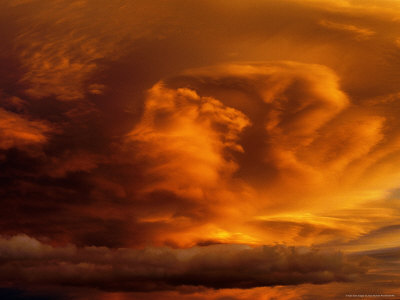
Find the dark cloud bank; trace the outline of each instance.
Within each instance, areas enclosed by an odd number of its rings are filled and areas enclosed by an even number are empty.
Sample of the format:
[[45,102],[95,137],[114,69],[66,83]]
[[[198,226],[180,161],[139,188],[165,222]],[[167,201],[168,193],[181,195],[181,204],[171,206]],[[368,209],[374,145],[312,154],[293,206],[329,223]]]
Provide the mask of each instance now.
[[94,287],[105,290],[145,291],[166,290],[173,290],[188,286],[202,286],[215,289],[226,288],[248,288],[279,285],[295,285],[305,283],[321,284],[336,281],[350,281],[366,271],[369,262],[364,258],[354,258],[350,260],[340,252],[323,252],[305,247],[265,246],[253,248],[243,245],[215,245],[185,249],[149,248],[138,250],[124,248],[112,249],[101,247],[90,247],[78,248],[72,245],[61,247],[51,247],[25,235],[19,235],[12,238],[0,238],[0,279],[2,283],[11,282],[16,285],[36,286],[40,285]]

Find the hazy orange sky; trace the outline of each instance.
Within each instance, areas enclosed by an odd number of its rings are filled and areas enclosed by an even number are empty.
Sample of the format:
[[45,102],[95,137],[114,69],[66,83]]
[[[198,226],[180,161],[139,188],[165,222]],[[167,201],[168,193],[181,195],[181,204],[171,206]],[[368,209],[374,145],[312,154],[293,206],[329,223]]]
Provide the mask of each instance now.
[[0,299],[81,300],[85,299],[190,300],[302,300],[363,298],[400,299],[400,2],[396,0],[131,0],[1,0],[0,5]]

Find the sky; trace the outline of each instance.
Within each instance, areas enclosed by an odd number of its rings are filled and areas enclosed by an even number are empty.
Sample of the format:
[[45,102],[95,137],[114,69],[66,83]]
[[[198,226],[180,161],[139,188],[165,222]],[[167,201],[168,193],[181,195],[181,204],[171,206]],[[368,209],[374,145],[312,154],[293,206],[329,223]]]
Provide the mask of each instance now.
[[0,299],[38,300],[235,300],[400,299],[400,38],[400,2],[396,0],[131,0],[1,0],[0,7]]

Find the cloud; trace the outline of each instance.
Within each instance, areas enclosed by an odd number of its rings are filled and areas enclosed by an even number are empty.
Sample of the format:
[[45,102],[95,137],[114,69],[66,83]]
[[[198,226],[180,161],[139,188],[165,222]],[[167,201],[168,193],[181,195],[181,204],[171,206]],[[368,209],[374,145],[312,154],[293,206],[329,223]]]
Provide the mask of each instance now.
[[[396,109],[389,104],[391,97],[385,95],[386,105],[383,100],[362,105],[351,103],[340,87],[338,77],[329,69],[324,66],[289,62],[248,63],[244,62],[190,70],[179,76],[165,80],[169,86],[175,88],[181,87],[193,89],[201,96],[214,97],[226,105],[242,111],[252,122],[239,138],[238,142],[243,148],[244,154],[232,153],[238,167],[235,174],[260,192],[264,191],[264,200],[267,206],[275,198],[285,202],[285,209],[291,204],[304,206],[306,197],[308,205],[315,205],[312,199],[327,197],[327,192],[333,200],[342,197],[354,197],[355,203],[363,198],[356,200],[355,195],[361,191],[355,187],[362,185],[364,201],[383,196],[386,189],[395,187],[394,181],[390,180],[385,183],[377,179],[375,175],[397,178],[395,174],[391,175],[389,170],[383,171],[381,163],[389,157],[395,156],[399,149],[397,135],[393,134],[398,126],[393,116]],[[359,182],[352,187],[340,189],[346,196],[335,189],[339,178],[342,184],[350,186],[355,182]],[[364,182],[368,182],[370,189],[370,197],[366,193]],[[329,205],[327,198],[323,205]]]
[[48,138],[48,133],[52,130],[46,122],[34,120],[31,120],[19,114],[0,108],[0,149],[4,150],[12,148],[17,148],[26,150],[33,146],[41,145],[47,142]]
[[[353,68],[357,76],[372,67],[384,72],[381,64],[371,52],[355,46],[342,39],[349,35],[364,40],[376,35],[381,43],[385,43],[386,36],[397,37],[396,30],[384,30],[396,27],[394,11],[378,3],[360,5],[356,3],[342,2],[343,6],[333,1],[327,5],[318,1],[283,1],[278,4],[272,1],[249,1],[245,3],[233,2],[228,5],[222,1],[204,1],[185,6],[179,0],[175,0],[167,4],[162,1],[137,1],[133,4],[122,1],[110,3],[106,1],[3,1],[4,10],[11,11],[15,18],[6,21],[9,29],[7,35],[22,72],[18,81],[26,94],[33,98],[54,97],[60,100],[81,100],[92,94],[98,95],[104,92],[102,78],[105,64],[114,64],[150,41],[162,43],[164,50],[161,55],[169,53],[164,59],[172,62],[161,62],[169,65],[168,69],[174,71],[196,65],[205,65],[225,60],[228,53],[233,54],[235,59],[289,59],[308,62],[312,61],[340,69]],[[341,76],[354,78],[357,82],[374,84],[369,78],[351,76],[351,72],[341,72]],[[154,53],[154,48],[143,56],[145,60]],[[352,54],[349,58],[339,54],[345,50]],[[116,22],[109,21],[109,15],[113,15]],[[328,30],[321,35],[321,27]],[[365,58],[369,58],[369,64],[364,64]],[[135,76],[131,72],[125,75]],[[238,22],[231,22],[234,17]]]
[[84,171],[82,172],[88,172],[96,168],[103,159],[100,155],[93,154],[88,152],[79,151],[75,152],[68,151],[60,157],[54,157],[50,158],[51,161],[47,164],[45,172],[52,177],[65,177],[69,173]]
[[180,76],[165,81],[173,88],[184,87],[191,88],[201,95],[214,97],[226,105],[231,106],[240,111],[250,118],[251,123],[241,136],[239,142],[243,148],[244,154],[233,154],[238,163],[238,174],[247,181],[259,187],[273,188],[275,186],[280,189],[278,193],[282,196],[282,185],[294,190],[299,187],[312,186],[322,181],[325,170],[320,169],[319,165],[307,160],[307,153],[314,143],[321,139],[320,132],[326,128],[330,128],[330,122],[348,106],[349,101],[345,94],[339,89],[338,78],[325,66],[286,62],[229,64],[187,71]]
[[[152,22],[143,22],[146,18],[158,20],[156,10],[146,9],[152,7],[139,0],[134,7],[121,1],[112,5],[106,1],[76,1],[5,1],[1,6],[19,17],[19,26],[11,29],[12,44],[15,49],[21,66],[24,72],[18,83],[25,88],[24,92],[28,97],[37,98],[54,97],[61,101],[82,100],[89,94],[103,94],[103,85],[97,82],[88,82],[98,70],[101,60],[115,60],[123,54],[123,50],[118,44],[135,40],[147,35],[152,31]],[[108,15],[114,15],[118,22],[109,22]],[[140,10],[139,14],[136,9]]]
[[355,25],[345,24],[338,23],[326,20],[322,20],[321,22],[320,20],[320,25],[332,30],[337,30],[347,32],[355,36],[358,41],[359,39],[359,41],[371,38],[375,33],[375,32],[369,29],[356,26]]
[[183,88],[175,90],[169,89],[158,83],[149,91],[142,120],[127,136],[127,141],[134,144],[138,158],[143,157],[151,161],[150,166],[147,172],[155,177],[160,178],[159,183],[153,183],[150,190],[171,190],[182,196],[195,197],[204,197],[205,190],[220,187],[225,177],[229,177],[236,170],[235,162],[224,157],[226,149],[243,152],[242,148],[237,142],[240,133],[250,124],[248,118],[238,110],[225,106],[219,101],[210,97],[200,97],[193,90]]
[[[106,112],[86,115],[54,113],[63,130],[50,138],[44,155],[32,161],[20,154],[9,155],[6,175],[10,184],[4,186],[4,201],[10,203],[2,223],[8,235],[23,232],[38,238],[46,235],[60,243],[71,242],[81,245],[111,246],[168,245],[175,247],[186,247],[199,244],[234,243],[258,244],[278,242],[300,245],[327,242],[332,239],[349,240],[367,229],[363,220],[353,225],[341,218],[326,218],[320,223],[321,210],[340,209],[350,204],[354,206],[383,196],[387,189],[397,185],[396,168],[386,160],[395,158],[399,148],[394,103],[397,95],[372,100],[362,106],[353,104],[341,89],[337,75],[325,66],[284,61],[232,63],[186,70],[179,75],[164,79],[149,89],[145,95],[141,117],[120,136],[110,136],[106,126],[97,128]],[[21,108],[21,101],[14,103],[22,113],[20,117],[31,114],[37,104],[31,103]],[[56,102],[55,111],[69,110],[74,104]],[[312,218],[303,218],[304,214],[294,212],[298,208],[310,210]],[[80,228],[75,226],[77,220],[83,224]],[[53,229],[46,226],[48,222],[54,224]],[[113,236],[115,229],[120,233]]]
[[374,249],[379,248],[391,248],[395,247],[399,245],[395,237],[399,234],[400,228],[399,224],[390,225],[382,226],[364,233],[342,245],[343,248],[356,249],[361,249],[365,251]]
[[[168,191],[191,206],[209,213],[208,222],[215,222],[215,226],[193,227],[191,236],[197,238],[205,234],[198,242],[206,241],[243,242],[254,242],[266,238],[265,232],[254,239],[245,232],[231,228],[240,219],[237,209],[251,218],[257,209],[259,213],[274,205],[272,198],[278,197],[279,201],[284,201],[287,209],[292,195],[299,192],[308,193],[323,189],[324,170],[317,164],[309,163],[305,152],[320,136],[319,131],[329,126],[330,122],[348,107],[349,100],[339,87],[338,79],[333,72],[324,66],[286,62],[227,64],[184,71],[181,75],[159,82],[148,91],[142,119],[127,136],[125,156],[144,163],[143,173],[147,178],[140,190],[143,196],[149,193],[162,197],[164,191]],[[182,216],[195,220],[189,209],[181,215],[170,213],[160,213],[156,218],[142,217],[141,220],[161,220],[174,223]],[[224,224],[217,220],[222,216]],[[315,229],[312,235],[319,235]],[[213,199],[211,206],[208,199]]]
[[285,242],[289,244],[319,244],[325,241],[330,241],[339,238],[344,238],[351,233],[343,226],[336,224],[329,224],[319,223],[315,221],[298,221],[294,218],[283,219],[271,217],[270,219],[250,221],[250,225],[254,227],[260,235],[268,236],[271,239],[278,242]]
[[400,258],[400,248],[398,247],[393,247],[389,248],[380,248],[366,251],[362,251],[358,252],[358,254],[365,255],[378,259],[382,260],[389,261],[397,262]]
[[121,248],[113,250],[103,247],[92,247],[78,248],[72,245],[65,247],[51,247],[25,235],[20,235],[0,239],[0,281],[32,285],[57,285],[94,287],[106,290],[148,291],[161,290],[174,290],[186,286],[201,286],[218,289],[223,288],[245,288],[280,285],[294,285],[304,283],[325,283],[335,281],[350,281],[366,271],[365,263],[357,259],[349,260],[340,252],[321,252],[315,249],[278,246],[265,246],[253,248],[242,245],[218,245],[176,250],[165,248],[147,248],[142,250],[126,249]]
[[[287,267],[299,271],[293,274],[275,264],[257,248],[235,249],[234,243],[253,245],[284,243],[287,247],[266,246],[269,257],[291,257],[289,245],[320,245],[325,249],[337,247],[351,251],[371,249],[378,244],[397,247],[394,237],[398,232],[397,205],[383,200],[399,182],[400,147],[399,98],[398,3],[394,1],[321,1],[317,0],[233,1],[208,0],[189,3],[181,0],[160,1],[88,0],[0,0],[0,86],[2,98],[0,117],[0,163],[1,233],[11,237],[15,248],[6,252],[3,267],[25,286],[51,282],[96,287],[105,282],[118,282],[105,288],[115,291],[141,288],[130,283],[132,265],[169,275],[174,266],[150,253],[160,251],[189,273],[156,280],[148,274],[143,289],[163,288],[180,290],[134,295],[138,299],[231,299],[307,299],[307,293],[316,299],[346,295],[331,282],[316,290],[312,283],[286,289],[244,289],[259,284],[277,284],[268,274],[260,275],[252,259],[266,261],[265,265],[279,269],[282,283],[317,282],[341,279],[343,272],[325,264],[322,273],[303,272],[302,266],[318,255],[310,248],[311,259],[299,247],[292,251],[306,261]],[[143,252],[120,247],[166,246],[177,248],[210,245],[186,250],[202,257],[181,262],[182,250],[152,248]],[[116,256],[147,254],[148,261],[128,260],[126,274]],[[211,288],[230,287],[224,278],[243,288],[213,292],[201,286],[185,288],[180,284],[206,285]],[[209,273],[206,265],[213,269],[209,282],[194,275]],[[119,298],[118,293],[106,293],[103,298]],[[231,250],[244,260],[231,258]],[[95,263],[93,252],[102,253]]]
[[[215,243],[219,241],[258,243],[263,240],[300,244],[321,243],[336,239],[349,240],[366,230],[365,222],[361,219],[350,224],[343,218],[329,218],[324,211],[346,209],[354,208],[358,205],[384,196],[387,190],[396,186],[396,171],[388,169],[393,165],[386,159],[396,157],[399,148],[396,127],[395,110],[390,103],[397,99],[395,95],[360,105],[352,104],[340,87],[338,77],[329,69],[323,66],[289,62],[244,62],[227,64],[188,70],[177,76],[166,79],[149,90],[142,119],[127,137],[133,158],[146,161],[144,172],[150,179],[143,189],[144,193],[166,190],[186,199],[187,203],[198,203],[198,207],[223,217],[224,223],[213,217],[206,220],[216,226],[207,231],[196,226],[191,229],[192,237],[198,238],[200,232],[205,234],[199,243]],[[218,104],[221,115],[201,114],[203,104],[212,101]],[[304,219],[301,214],[289,213],[287,218],[282,218],[280,213],[305,208],[316,213]],[[157,218],[174,222],[176,215],[168,214]],[[243,212],[241,218],[228,207],[232,206]],[[229,111],[236,112],[229,118],[222,117]],[[208,204],[208,197],[215,199],[212,206]],[[229,199],[229,205],[225,205],[225,199]],[[214,123],[220,126],[208,126]]]

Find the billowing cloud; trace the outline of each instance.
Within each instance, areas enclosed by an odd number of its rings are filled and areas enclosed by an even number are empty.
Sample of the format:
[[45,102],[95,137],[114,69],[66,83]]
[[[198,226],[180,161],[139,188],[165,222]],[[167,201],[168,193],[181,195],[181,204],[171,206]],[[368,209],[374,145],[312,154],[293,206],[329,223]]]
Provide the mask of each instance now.
[[[279,63],[233,64],[187,71],[182,76],[166,81],[173,87],[181,86],[194,89],[201,95],[215,97],[224,103],[237,109],[250,118],[252,124],[247,128],[239,141],[245,154],[238,153],[235,157],[239,165],[238,174],[247,181],[282,197],[282,189],[291,189],[295,194],[298,187],[303,190],[321,188],[330,173],[342,172],[343,168],[337,171],[333,159],[328,159],[332,166],[321,167],[320,159],[329,154],[318,154],[313,148],[321,149],[318,145],[333,145],[335,139],[330,138],[327,143],[323,131],[332,131],[339,135],[341,131],[349,132],[334,123],[344,117],[349,101],[345,94],[340,90],[337,77],[326,67],[288,62]],[[361,127],[359,135],[352,133],[353,138],[341,144],[345,147],[343,160],[353,148],[352,140],[365,142],[370,136],[362,137],[364,131]],[[371,140],[374,146],[379,140],[379,118],[377,118],[377,131],[378,139]],[[336,159],[340,163],[341,159],[339,155]],[[348,157],[350,161],[358,157]]]
[[206,191],[220,186],[226,177],[230,177],[237,167],[234,161],[224,158],[225,152],[229,149],[236,151],[243,152],[243,148],[237,143],[238,136],[250,123],[247,117],[238,110],[225,106],[218,100],[208,97],[199,97],[194,90],[182,89],[173,90],[163,87],[161,82],[150,90],[145,104],[145,108],[142,120],[128,136],[128,141],[134,143],[139,155],[151,160],[148,172],[155,177],[161,177],[160,184],[151,184],[151,189],[161,189],[174,191],[184,196],[203,198]]
[[[167,190],[209,209],[207,197],[215,198],[212,209],[225,217],[223,223],[212,219],[222,232],[236,232],[228,235],[243,242],[266,240],[295,243],[325,242],[338,236],[346,241],[362,233],[365,227],[353,224],[351,230],[339,219],[324,217],[318,218],[318,213],[329,208],[341,209],[349,206],[348,198],[354,206],[385,196],[387,188],[395,187],[396,174],[391,171],[376,170],[387,157],[395,155],[399,150],[396,136],[388,129],[397,126],[392,116],[394,112],[376,105],[375,101],[362,107],[350,103],[348,97],[340,89],[337,76],[324,66],[285,62],[237,63],[189,70],[156,85],[148,92],[142,119],[128,136],[135,159],[145,160],[147,165],[145,173],[153,180],[141,190],[146,193],[158,190]],[[246,213],[248,219],[238,227],[236,216],[223,202],[229,197],[230,204]],[[303,218],[298,214],[289,213],[300,206],[316,212],[316,216]],[[203,111],[203,106],[212,101],[221,109],[214,107],[214,115]],[[205,240],[220,240],[224,234],[206,234]],[[386,175],[384,182],[377,180],[376,176]],[[166,219],[173,220],[173,215],[166,215]],[[343,185],[342,189],[336,190],[339,183]],[[366,187],[365,181],[370,185],[369,191]],[[279,206],[283,200],[286,206]],[[343,197],[346,201],[337,200]]]
[[[175,159],[184,159],[184,154],[179,152],[190,153],[190,165],[179,162],[179,167],[172,165],[168,167],[160,163],[157,168],[166,168],[167,176],[174,176],[174,170],[188,166],[191,173],[201,169],[201,176],[197,174],[194,180],[186,173],[183,178],[200,186],[202,176],[210,175],[211,182],[218,183],[217,176],[212,173],[222,169],[221,164],[229,173],[238,172],[247,172],[243,178],[254,177],[265,186],[274,185],[265,181],[278,180],[289,181],[294,177],[300,175],[304,181],[314,176],[318,176],[318,167],[307,163],[302,154],[319,138],[318,132],[348,105],[348,99],[339,88],[336,76],[329,70],[322,66],[284,62],[282,63],[236,64],[205,68],[185,72],[182,76],[166,81],[175,90],[154,86],[146,101],[146,107],[142,123],[130,135],[132,140],[143,140],[152,138],[160,144],[150,144],[152,150],[138,148],[148,156],[154,151],[158,157],[153,160],[154,165],[164,155],[172,152],[168,147],[173,147],[177,140],[180,146],[175,148],[174,159],[167,160],[171,165]],[[191,93],[191,98],[206,99],[197,101],[214,101],[209,110],[216,110],[211,114],[205,110],[205,115],[199,117],[197,112],[190,112],[183,102],[184,92]],[[226,146],[239,150],[231,154],[232,158],[229,164],[212,158],[222,154],[221,150]],[[202,155],[201,167],[197,166],[195,156]],[[221,127],[210,132],[209,127],[212,122]],[[255,165],[264,166],[264,170],[250,169]],[[268,176],[272,172],[280,172],[277,177]],[[214,171],[202,171],[207,165]],[[197,123],[195,128],[191,123],[194,119]],[[208,130],[203,134],[199,134],[200,130]],[[227,109],[221,110],[216,104],[222,108],[226,105]],[[186,146],[180,145],[188,139]],[[244,134],[238,134],[244,129]]]
[[[170,82],[172,86],[180,85],[190,87],[196,90],[202,95],[212,95],[248,115],[252,124],[239,141],[244,149],[244,157],[239,157],[239,173],[250,182],[257,182],[266,189],[273,190],[274,197],[282,197],[282,187],[286,187],[293,191],[290,197],[297,193],[325,191],[340,177],[343,184],[357,180],[363,181],[374,178],[375,171],[364,172],[368,168],[380,164],[384,157],[398,153],[397,137],[387,128],[388,122],[393,123],[393,112],[373,105],[366,106],[350,105],[347,96],[340,90],[337,77],[330,71],[322,66],[288,63],[271,63],[254,65],[245,64],[224,66],[190,71]],[[375,182],[375,192],[384,191],[388,186],[384,183]],[[332,190],[331,195],[336,195]],[[393,124],[389,128],[397,126]]]

